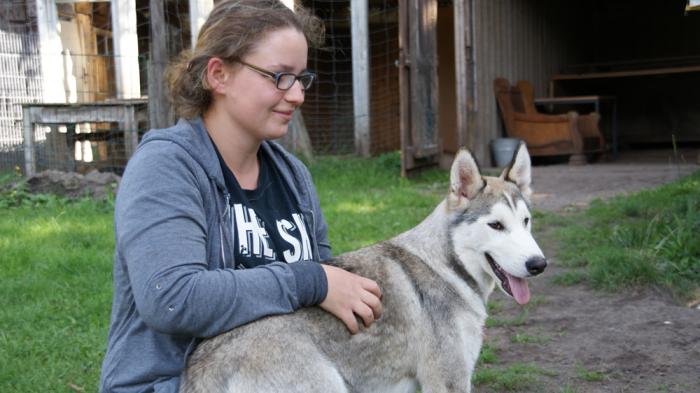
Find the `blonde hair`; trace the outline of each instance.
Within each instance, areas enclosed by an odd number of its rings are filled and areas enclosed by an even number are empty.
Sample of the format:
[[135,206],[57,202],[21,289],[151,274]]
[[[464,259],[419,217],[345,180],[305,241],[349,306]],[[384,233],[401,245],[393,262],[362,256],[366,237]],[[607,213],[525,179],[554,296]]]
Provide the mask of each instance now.
[[291,27],[304,34],[311,47],[321,46],[324,36],[324,26],[321,20],[302,7],[296,7],[293,12],[278,0],[222,0],[213,9],[201,29],[194,50],[184,50],[165,72],[170,91],[171,103],[176,114],[181,117],[192,118],[200,115],[209,108],[212,98],[211,90],[206,81],[207,67],[209,60],[213,57],[218,57],[228,64],[238,61],[251,51],[262,37],[269,32]]

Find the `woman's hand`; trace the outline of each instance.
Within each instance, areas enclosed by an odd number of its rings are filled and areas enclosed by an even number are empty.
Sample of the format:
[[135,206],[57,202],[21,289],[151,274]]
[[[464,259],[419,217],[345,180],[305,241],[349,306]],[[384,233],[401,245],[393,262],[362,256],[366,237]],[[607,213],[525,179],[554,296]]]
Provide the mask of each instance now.
[[339,268],[321,264],[327,276],[328,288],[327,296],[321,304],[321,308],[331,313],[343,322],[352,334],[358,333],[359,328],[356,316],[362,319],[366,327],[370,326],[373,322],[381,316],[383,310],[381,302],[381,290],[375,281],[362,277]]

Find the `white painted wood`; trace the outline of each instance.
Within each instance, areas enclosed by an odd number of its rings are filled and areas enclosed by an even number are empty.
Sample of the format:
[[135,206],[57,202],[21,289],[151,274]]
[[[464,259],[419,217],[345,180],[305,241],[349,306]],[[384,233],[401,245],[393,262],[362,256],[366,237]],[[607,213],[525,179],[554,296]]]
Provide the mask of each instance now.
[[106,2],[110,2],[110,0],[55,0],[55,3],[58,4],[68,4],[81,2],[94,3]]
[[368,0],[352,0],[351,5],[352,53],[353,77],[354,130],[356,154],[367,158],[370,154],[370,97],[369,82],[370,74],[369,59],[368,8]]
[[191,34],[191,45],[193,49],[196,45],[196,43],[199,32],[213,8],[213,0],[190,0],[189,2]]
[[292,10],[294,10],[295,2],[295,0],[281,0],[282,3],[286,6]]
[[36,0],[37,21],[39,34],[39,47],[41,63],[42,91],[42,96],[43,102],[50,103],[61,103],[65,102],[66,98],[64,86],[64,73],[63,64],[62,45],[59,33],[59,24],[56,6],[53,0]]
[[138,44],[135,0],[111,0],[112,28],[116,82],[117,98],[123,99],[140,98],[140,87],[138,57]]

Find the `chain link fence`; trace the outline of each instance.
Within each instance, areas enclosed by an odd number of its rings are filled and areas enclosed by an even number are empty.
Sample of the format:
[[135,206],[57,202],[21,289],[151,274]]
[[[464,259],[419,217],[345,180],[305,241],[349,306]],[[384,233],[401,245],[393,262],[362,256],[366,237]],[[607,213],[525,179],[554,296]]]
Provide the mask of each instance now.
[[[116,65],[121,59],[115,56],[113,16],[110,2],[53,2],[60,40],[54,42],[53,52],[40,51],[40,22],[36,0],[3,0],[0,4],[0,171],[24,169],[27,156],[33,161],[36,171],[52,169],[83,172],[94,170],[121,172],[140,137],[149,129],[147,100],[148,90],[148,73],[152,38],[149,0],[135,0],[138,49],[137,69],[141,100],[129,100],[128,104],[119,104]],[[310,50],[308,67],[318,74],[319,80],[307,93],[302,111],[307,131],[315,154],[348,154],[354,152],[354,125],[352,81],[352,32],[349,0],[303,0],[301,5],[313,11],[326,24],[326,41],[324,47]],[[398,0],[370,1],[369,11],[371,151],[375,154],[399,149],[399,113],[398,70],[394,64],[398,56]],[[188,0],[163,0],[166,30],[167,48],[171,58],[191,46]],[[27,114],[31,110],[32,150],[28,156],[25,152],[23,103]],[[116,119],[127,105],[130,119]],[[53,106],[45,103],[57,101],[65,103]]]

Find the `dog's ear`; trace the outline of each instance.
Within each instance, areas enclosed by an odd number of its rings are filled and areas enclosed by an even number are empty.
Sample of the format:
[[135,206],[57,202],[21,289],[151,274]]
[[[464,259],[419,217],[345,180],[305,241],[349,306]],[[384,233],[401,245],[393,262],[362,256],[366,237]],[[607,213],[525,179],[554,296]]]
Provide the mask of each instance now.
[[530,187],[531,183],[531,160],[525,143],[521,141],[509,166],[501,173],[501,179],[515,183],[519,188],[524,197],[530,200],[532,192]]
[[451,168],[450,177],[450,188],[449,195],[451,203],[455,204],[473,199],[480,190],[485,186],[485,182],[480,173],[479,167],[471,153],[465,149],[461,149],[456,156]]

